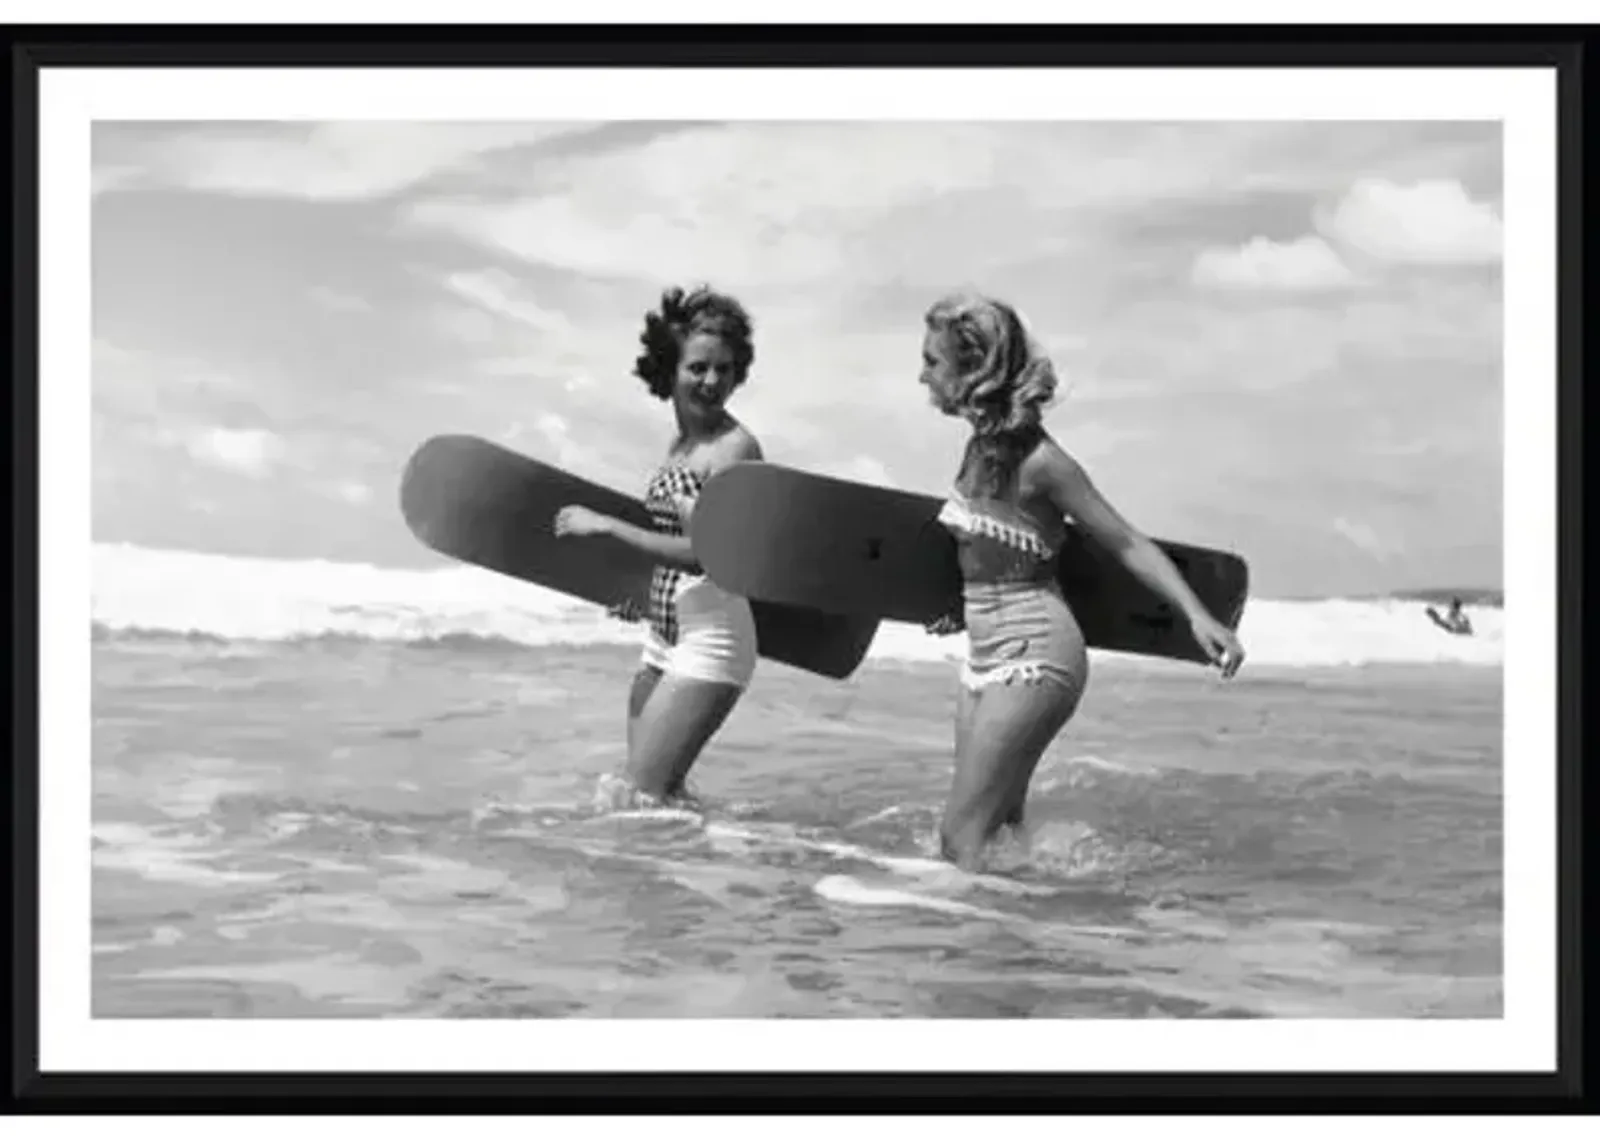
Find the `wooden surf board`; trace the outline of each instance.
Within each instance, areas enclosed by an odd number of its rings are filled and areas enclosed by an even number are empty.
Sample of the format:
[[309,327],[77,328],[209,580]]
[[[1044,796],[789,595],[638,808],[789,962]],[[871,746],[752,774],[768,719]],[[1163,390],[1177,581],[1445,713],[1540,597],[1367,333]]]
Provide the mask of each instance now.
[[[642,613],[647,609],[653,560],[606,537],[554,537],[553,517],[565,505],[580,505],[649,529],[649,513],[639,500],[480,438],[464,435],[439,435],[424,442],[409,459],[401,479],[400,506],[407,525],[422,543],[441,554],[605,607],[631,603]],[[862,661],[879,624],[872,616],[827,614],[808,607],[753,601],[761,656],[830,678],[846,678]]]
[[[710,577],[728,590],[751,598],[923,625],[959,607],[962,588],[955,539],[937,519],[942,503],[934,497],[822,476],[766,462],[744,462],[714,477],[702,491],[690,525],[696,553]],[[1059,560],[1058,580],[1090,647],[1193,662],[1207,662],[1182,616],[1148,589],[1075,525],[1071,526]],[[1231,628],[1237,628],[1247,596],[1249,570],[1244,560],[1230,553],[1166,541],[1156,541],[1214,615]]]

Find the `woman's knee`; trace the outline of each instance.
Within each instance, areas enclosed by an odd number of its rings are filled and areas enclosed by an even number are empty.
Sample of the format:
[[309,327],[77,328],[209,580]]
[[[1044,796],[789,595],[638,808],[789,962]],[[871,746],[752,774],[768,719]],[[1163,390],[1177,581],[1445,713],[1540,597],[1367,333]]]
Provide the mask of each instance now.
[[664,678],[647,715],[636,722],[630,746],[629,771],[636,785],[650,794],[675,794],[698,756],[735,707],[742,691],[731,685],[668,675]]

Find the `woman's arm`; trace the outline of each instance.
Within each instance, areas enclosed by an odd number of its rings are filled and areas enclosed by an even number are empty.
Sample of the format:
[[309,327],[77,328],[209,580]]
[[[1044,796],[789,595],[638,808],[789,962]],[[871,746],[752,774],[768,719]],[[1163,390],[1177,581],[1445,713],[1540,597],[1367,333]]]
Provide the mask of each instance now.
[[582,506],[568,505],[557,512],[551,527],[555,536],[604,537],[643,552],[659,563],[692,570],[699,570],[693,559],[690,540],[686,537],[665,535],[646,528],[642,528]]
[[686,536],[671,536],[636,526],[607,516],[604,534],[618,542],[652,557],[656,563],[697,572],[700,566],[694,558],[690,539]]
[[[653,558],[657,563],[693,572],[702,570],[693,554],[692,543],[688,536],[671,536],[607,517],[604,534]],[[711,457],[707,472],[708,478],[740,461],[763,459],[760,447],[753,435],[741,427],[727,434]]]
[[1224,678],[1232,678],[1244,661],[1244,650],[1235,634],[1214,617],[1157,545],[1127,522],[1096,489],[1083,467],[1052,442],[1042,452],[1042,483],[1055,507],[1078,522],[1098,542],[1110,550],[1135,577],[1182,612],[1201,651],[1220,670]]
[[1058,446],[1050,445],[1042,453],[1042,484],[1056,507],[1083,527],[1093,539],[1117,557],[1130,573],[1177,609],[1191,622],[1213,618],[1178,570],[1157,545],[1120,515],[1099,491],[1081,465]]

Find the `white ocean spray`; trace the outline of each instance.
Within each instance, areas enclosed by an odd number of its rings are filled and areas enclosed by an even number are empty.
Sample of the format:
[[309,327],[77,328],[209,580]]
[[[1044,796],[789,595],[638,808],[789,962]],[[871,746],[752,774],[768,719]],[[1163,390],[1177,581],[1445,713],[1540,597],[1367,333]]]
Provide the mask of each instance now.
[[[93,550],[92,622],[102,635],[144,634],[237,641],[286,641],[335,637],[406,643],[477,640],[534,646],[632,644],[639,639],[638,627],[608,618],[601,609],[488,571],[462,566],[427,571],[319,561],[252,558],[97,543]],[[1419,601],[1396,599],[1252,600],[1247,605],[1239,633],[1253,664],[1308,667],[1389,663],[1454,663],[1497,665],[1502,661],[1502,611],[1495,607],[1471,607],[1475,637],[1455,637],[1432,624]],[[868,658],[905,661],[940,661],[960,654],[961,637],[936,638],[913,626],[887,622],[880,630]]]

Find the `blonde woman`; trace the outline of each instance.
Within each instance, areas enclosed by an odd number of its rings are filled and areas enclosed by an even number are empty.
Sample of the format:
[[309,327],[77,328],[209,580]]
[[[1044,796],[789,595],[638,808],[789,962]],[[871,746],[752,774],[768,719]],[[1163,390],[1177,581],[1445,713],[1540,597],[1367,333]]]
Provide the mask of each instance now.
[[938,631],[966,630],[969,643],[955,725],[955,776],[940,828],[942,855],[964,868],[973,868],[1002,826],[1020,824],[1029,781],[1046,747],[1073,717],[1087,684],[1088,662],[1082,632],[1056,581],[1056,561],[1071,521],[1186,617],[1195,638],[1227,679],[1236,672],[1245,655],[1234,633],[1212,616],[1160,549],[1125,520],[1098,491],[1083,468],[1042,428],[1041,412],[1056,390],[1056,374],[1012,307],[989,297],[961,294],[940,299],[926,314],[921,383],[940,412],[965,418],[973,429],[940,521],[956,537],[964,586],[961,613],[931,626]]

